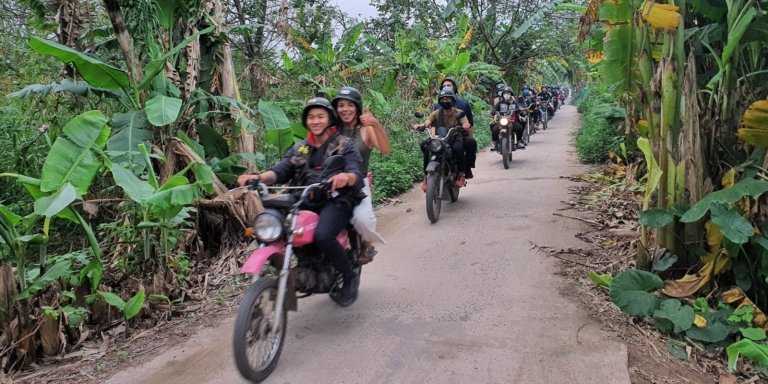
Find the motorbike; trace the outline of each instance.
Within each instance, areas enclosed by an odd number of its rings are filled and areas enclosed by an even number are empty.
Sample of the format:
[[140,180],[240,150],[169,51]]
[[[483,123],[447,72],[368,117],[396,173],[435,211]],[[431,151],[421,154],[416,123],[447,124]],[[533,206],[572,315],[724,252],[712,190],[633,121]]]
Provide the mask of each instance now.
[[[428,129],[419,128],[427,132],[429,162],[425,171],[427,183],[426,198],[426,207],[427,215],[431,223],[438,222],[443,200],[454,202],[458,200],[460,188],[454,185],[459,173],[458,166],[452,154],[452,149],[449,143],[462,137],[464,129],[460,125],[447,130],[443,127],[437,127],[437,135],[432,136]],[[418,118],[424,117],[422,113],[418,112],[414,115]]]
[[523,136],[523,140],[525,144],[530,143],[531,129],[531,124],[529,124],[529,109],[525,106],[521,106],[517,111],[517,121],[522,125],[524,129]]
[[[253,276],[253,282],[242,298],[235,321],[233,344],[236,366],[241,375],[252,382],[260,382],[267,378],[275,368],[284,345],[287,327],[287,311],[296,311],[298,299],[315,294],[327,294],[338,304],[343,279],[341,274],[313,243],[313,237],[319,221],[319,214],[305,208],[337,196],[338,192],[329,193],[329,178],[344,170],[344,159],[340,156],[330,156],[324,163],[322,182],[296,187],[268,187],[256,181],[240,188],[257,189],[265,209],[254,219],[253,232],[260,245],[247,258],[241,269],[242,273]],[[339,233],[337,240],[345,250],[359,277],[363,269],[358,262],[360,256],[362,239],[350,225]],[[287,191],[291,193],[273,193],[277,190]]]
[[534,131],[537,131],[539,126],[541,126],[543,130],[546,130],[547,128],[548,117],[546,111],[546,106],[538,96],[529,108],[531,116],[537,115],[540,117],[534,121]]
[[512,160],[514,147],[515,145],[515,135],[512,128],[513,121],[508,113],[500,112],[498,116],[497,126],[499,130],[498,152],[502,155],[503,168],[508,169]]

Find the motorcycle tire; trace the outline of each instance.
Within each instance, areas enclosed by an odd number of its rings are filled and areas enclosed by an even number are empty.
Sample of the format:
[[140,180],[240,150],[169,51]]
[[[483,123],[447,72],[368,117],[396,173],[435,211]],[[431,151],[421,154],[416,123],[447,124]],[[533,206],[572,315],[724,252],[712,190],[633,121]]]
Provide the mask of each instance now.
[[547,128],[547,124],[548,118],[549,117],[545,116],[541,119],[543,125],[542,126],[543,130],[546,130]]
[[447,188],[450,200],[451,204],[452,203],[457,201],[459,197],[459,193],[461,189],[461,188],[455,186],[455,184],[447,184],[446,186],[446,190]]
[[265,380],[274,370],[281,354],[285,338],[287,326],[287,315],[285,309],[278,315],[283,317],[281,328],[275,333],[266,357],[258,362],[252,362],[248,352],[259,352],[265,349],[253,345],[258,342],[268,341],[261,338],[266,338],[272,333],[271,324],[274,316],[265,314],[261,305],[264,299],[273,303],[267,308],[275,309],[276,305],[278,286],[276,278],[261,278],[251,285],[242,298],[235,321],[233,343],[234,355],[237,368],[242,376],[252,382],[256,383]]
[[503,163],[504,169],[509,169],[512,153],[510,146],[510,142],[509,138],[505,137],[501,139],[501,152],[503,159]]
[[434,223],[438,221],[440,213],[442,201],[442,197],[440,195],[440,179],[438,175],[434,173],[430,173],[427,177],[426,205],[427,215],[431,223]]

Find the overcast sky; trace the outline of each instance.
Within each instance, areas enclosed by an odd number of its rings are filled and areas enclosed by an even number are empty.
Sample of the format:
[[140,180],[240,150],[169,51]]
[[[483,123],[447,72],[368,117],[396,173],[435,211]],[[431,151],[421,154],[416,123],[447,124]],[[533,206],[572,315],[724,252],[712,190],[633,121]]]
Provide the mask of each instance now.
[[335,4],[341,8],[344,12],[351,16],[356,17],[366,18],[373,17],[377,15],[376,8],[370,5],[370,2],[366,0],[330,0],[330,3]]

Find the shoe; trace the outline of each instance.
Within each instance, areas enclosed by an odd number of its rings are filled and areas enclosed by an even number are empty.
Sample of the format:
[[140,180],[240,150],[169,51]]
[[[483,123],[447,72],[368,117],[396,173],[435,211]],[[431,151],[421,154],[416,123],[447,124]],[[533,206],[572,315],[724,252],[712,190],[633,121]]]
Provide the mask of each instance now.
[[339,292],[339,296],[337,302],[338,306],[347,307],[354,303],[358,297],[359,276],[355,272],[352,277],[346,278],[344,280],[342,287]]
[[463,173],[459,173],[459,175],[455,182],[455,186],[460,188],[466,186],[466,183],[465,176]]
[[360,250],[360,255],[358,259],[358,265],[364,265],[372,262],[375,256],[378,252],[374,247],[372,243],[367,242],[363,242],[361,252]]
[[471,179],[473,178],[473,174],[471,170],[471,168],[469,168],[465,173],[465,179]]
[[497,142],[496,145],[495,143],[491,149],[491,151],[498,152],[499,152],[500,148],[499,149],[499,145]]
[[424,193],[426,193],[427,189],[427,181],[425,177],[421,185],[421,188]]

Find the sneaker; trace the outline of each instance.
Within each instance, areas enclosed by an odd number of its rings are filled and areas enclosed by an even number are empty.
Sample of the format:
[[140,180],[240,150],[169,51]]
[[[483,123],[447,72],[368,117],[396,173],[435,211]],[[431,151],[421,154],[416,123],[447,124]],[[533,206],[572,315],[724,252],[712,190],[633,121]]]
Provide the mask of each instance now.
[[358,261],[359,265],[364,265],[368,263],[372,262],[375,256],[378,252],[374,247],[372,243],[367,242],[363,242],[362,247]]
[[459,187],[463,187],[467,185],[466,184],[465,176],[463,173],[459,173],[459,175],[455,182],[455,186]]
[[359,277],[356,273],[352,278],[345,278],[341,290],[340,288],[339,296],[337,302],[338,306],[347,307],[354,303],[358,296]]
[[426,193],[427,189],[427,181],[425,177],[421,185],[421,188],[424,193]]
[[465,178],[467,179],[471,179],[473,178],[473,174],[471,168],[469,168],[465,173]]
[[498,152],[499,152],[499,145],[500,144],[496,143],[492,146],[491,151]]

